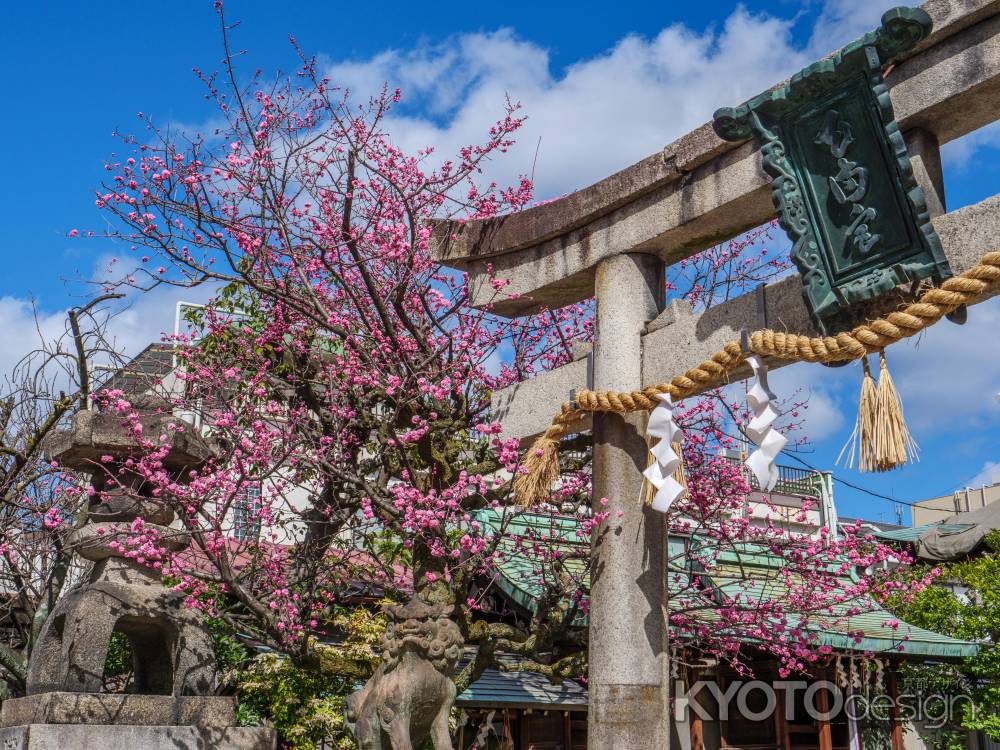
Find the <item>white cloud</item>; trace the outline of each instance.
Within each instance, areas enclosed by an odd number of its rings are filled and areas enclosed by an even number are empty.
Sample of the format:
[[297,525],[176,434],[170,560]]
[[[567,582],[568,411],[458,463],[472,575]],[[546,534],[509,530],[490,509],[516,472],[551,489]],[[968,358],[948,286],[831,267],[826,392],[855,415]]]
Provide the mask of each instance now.
[[433,144],[442,158],[455,154],[462,145],[482,141],[487,129],[500,114],[506,95],[523,104],[528,120],[511,152],[492,165],[489,177],[506,184],[531,171],[537,147],[536,196],[547,199],[583,187],[661,149],[673,139],[706,122],[717,107],[738,104],[809,62],[808,53],[792,46],[790,20],[752,14],[738,8],[717,31],[697,32],[675,23],[650,38],[630,34],[602,55],[576,62],[558,74],[553,73],[547,51],[507,30],[460,35],[436,45],[425,45],[409,51],[390,50],[365,60],[331,62],[331,79],[361,94],[378,90],[384,82],[403,88],[404,100],[426,104],[424,115],[393,112],[385,125],[400,146],[410,152]]
[[[850,379],[844,377],[843,369],[830,369],[819,366],[800,363],[771,370],[768,375],[768,384],[779,400],[777,406],[783,415],[777,423],[778,429],[794,442],[804,438],[814,445],[832,436],[845,441],[847,434],[844,430],[847,421],[841,405],[844,386]],[[723,395],[729,403],[745,403],[745,395],[752,382],[748,380],[723,387]]]
[[834,51],[865,34],[878,26],[885,11],[901,4],[893,0],[826,0],[814,27],[809,44],[810,49],[814,57],[821,57]]
[[[176,301],[204,302],[211,292],[207,287],[191,290],[164,286],[144,294],[136,293],[122,303],[114,304],[115,313],[109,328],[113,349],[125,357],[132,357],[151,343],[160,341],[163,334],[173,332]],[[0,298],[0,327],[5,333],[0,349],[0,381],[11,373],[16,364],[27,354],[39,347],[42,340],[52,341],[65,331],[67,309],[40,312],[36,319],[31,300],[6,296]]]
[[980,472],[973,477],[967,480],[954,489],[959,490],[969,487],[976,488],[1000,482],[1000,461],[990,461],[985,463]]
[[0,346],[0,379],[8,376],[23,357],[38,347],[42,340],[51,341],[60,335],[65,329],[66,320],[64,311],[47,312],[35,310],[30,299],[5,296],[0,298],[0,328],[4,331],[3,342]]
[[841,369],[834,370],[816,365],[794,364],[775,371],[769,376],[769,385],[784,401],[805,402],[797,412],[797,417],[790,413],[786,418],[801,422],[801,430],[793,437],[805,436],[813,443],[818,443],[828,437],[841,434],[847,420],[839,402],[844,401],[841,391],[844,378]]
[[133,355],[139,352],[149,344],[160,341],[164,334],[173,334],[176,304],[181,301],[202,304],[211,296],[211,290],[208,286],[191,289],[163,286],[146,293],[136,294],[129,300],[129,304],[118,313],[112,327],[118,350]]
[[[328,61],[331,79],[363,98],[387,84],[403,89],[403,106],[389,114],[385,128],[408,153],[433,145],[442,159],[455,155],[461,146],[482,141],[487,129],[501,113],[506,95],[522,103],[528,121],[517,136],[518,143],[489,168],[489,177],[507,185],[535,169],[536,198],[547,199],[584,187],[649,155],[708,120],[719,106],[736,105],[877,26],[884,11],[899,4],[893,0],[825,0],[806,44],[797,46],[790,35],[795,18],[778,18],[737,8],[719,27],[697,32],[681,24],[670,25],[652,36],[628,35],[606,52],[554,71],[547,50],[507,29],[455,35],[439,43],[424,43],[407,50],[389,49],[366,59]],[[943,154],[949,167],[965,168],[978,147],[1000,145],[1000,122],[946,145]]]
[[1000,351],[997,346],[997,331],[1000,326],[1000,297],[969,308],[968,322],[960,327],[945,320],[936,324],[919,337],[893,346],[887,353],[887,361],[904,404],[907,421],[917,434],[931,435],[936,432],[951,432],[1000,426],[1000,407],[994,399],[1000,386]]
[[981,148],[1000,148],[1000,120],[946,144],[941,149],[941,155],[945,167],[950,167],[960,172],[967,170],[972,163],[973,158]]

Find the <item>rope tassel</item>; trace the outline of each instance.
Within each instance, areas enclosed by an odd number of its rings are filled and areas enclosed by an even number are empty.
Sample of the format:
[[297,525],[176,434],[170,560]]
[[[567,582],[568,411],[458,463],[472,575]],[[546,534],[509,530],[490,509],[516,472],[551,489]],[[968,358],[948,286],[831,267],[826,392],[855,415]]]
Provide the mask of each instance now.
[[919,461],[919,448],[906,426],[901,400],[887,366],[885,351],[880,354],[880,369],[877,393],[877,417],[875,425],[876,463],[876,471],[888,471],[905,465],[909,461]]
[[[1000,250],[984,253],[977,264],[958,275],[943,281],[940,286],[926,290],[917,301],[857,327],[831,336],[809,336],[770,330],[753,331],[749,336],[749,349],[754,354],[794,362],[846,362],[864,358],[869,354],[926,329],[960,306],[975,304],[1000,285]],[[585,417],[598,412],[628,413],[655,409],[659,394],[666,393],[679,400],[728,382],[747,356],[738,341],[731,341],[708,359],[665,382],[628,392],[580,390],[573,403],[564,404],[545,433],[529,451],[523,466],[524,473],[515,478],[514,488],[519,504],[529,505],[544,499],[559,473],[559,439],[583,428]],[[902,422],[902,410],[890,378],[885,385],[885,398],[895,394],[898,415],[897,435],[902,437],[902,460],[908,460],[908,450],[916,460],[916,446]],[[852,440],[845,448],[859,438],[863,421],[860,414]],[[866,435],[871,435],[876,418],[870,413]],[[870,464],[877,469],[878,460]]]
[[852,468],[857,460],[858,470],[862,472],[884,472],[903,466],[910,460],[918,460],[918,447],[906,425],[900,398],[888,369],[884,351],[880,355],[880,371],[877,386],[866,356],[862,361],[864,372],[859,401],[859,408],[854,430],[837,459],[838,466],[846,451],[848,468]]
[[876,421],[877,397],[877,388],[866,356],[862,360],[864,374],[860,392],[858,414],[853,431],[835,461],[838,466],[846,451],[847,455],[846,468],[853,468],[856,460],[860,472],[867,472],[875,470],[876,463],[875,454],[875,443],[873,439],[874,425]]
[[[514,479],[514,492],[519,505],[526,508],[537,505],[545,501],[550,493],[552,485],[559,476],[559,431],[551,427],[530,448],[523,462],[523,473]],[[554,436],[548,433],[555,432]]]

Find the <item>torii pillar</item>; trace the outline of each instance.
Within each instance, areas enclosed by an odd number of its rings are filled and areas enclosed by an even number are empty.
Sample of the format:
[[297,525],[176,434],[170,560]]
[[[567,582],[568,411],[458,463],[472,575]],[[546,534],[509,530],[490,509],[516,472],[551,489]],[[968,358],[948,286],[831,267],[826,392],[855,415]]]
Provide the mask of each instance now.
[[[493,409],[502,421],[504,435],[528,442],[544,432],[573,388],[628,390],[666,381],[718,351],[763,317],[780,329],[811,335],[820,334],[802,296],[803,280],[794,274],[697,312],[678,300],[643,333],[646,322],[658,316],[661,261],[673,264],[775,217],[772,186],[756,144],[721,139],[709,122],[632,165],[563,198],[512,214],[479,221],[444,223],[435,228],[434,259],[469,273],[470,304],[509,317],[527,315],[596,297],[598,324],[594,356],[594,383],[588,383],[586,363],[579,358],[492,394]],[[646,456],[642,423],[614,415],[594,414],[593,497],[608,497],[610,516],[596,533],[590,620],[590,689],[589,746],[591,750],[666,748],[669,738],[667,635],[664,619],[665,541],[662,517],[644,508],[640,499]],[[1000,14],[992,0],[970,0],[956,5],[928,0],[923,7],[935,32],[899,62],[884,83],[900,131],[907,134],[913,172],[928,199],[926,209],[953,273],[965,272],[995,247],[1000,227],[1000,194],[945,215],[937,146],[996,121],[996,108],[983,105],[1000,90]],[[751,375],[745,367],[730,373],[734,380]],[[912,11],[890,13],[894,25]],[[510,281],[499,295],[494,278]],[[768,366],[781,367],[791,362],[775,358]]]
[[[664,517],[643,503],[643,471],[646,467],[645,414],[602,413],[594,415],[593,492],[594,511],[608,511],[608,520],[594,533],[589,622],[589,681],[588,746],[593,750],[616,748],[663,750],[669,742],[667,639],[665,619],[666,537]],[[664,267],[656,256],[626,252],[599,262],[596,271],[597,326],[593,364],[595,390],[631,391],[642,387],[642,334],[647,323],[656,317],[664,304]]]
[[[594,530],[589,618],[588,743],[589,750],[666,750],[670,739],[669,682],[666,617],[666,526],[662,515],[643,504],[643,471],[646,467],[645,414],[620,415],[611,413],[594,415],[593,485],[592,500],[595,511],[608,511],[607,520]],[[597,304],[592,386],[599,390],[631,391],[642,387],[643,355],[642,337],[648,323],[658,316],[665,303],[664,264],[657,255],[626,250],[595,263],[593,292]],[[511,246],[530,243],[538,228],[532,224],[519,230],[515,222],[529,220],[528,212],[515,218],[514,239],[504,237],[505,221],[442,226],[436,257],[447,264],[496,261],[499,266]],[[484,300],[483,304],[504,315],[532,314],[544,303],[556,307],[576,300],[559,291],[554,298],[526,303],[516,299],[496,306]],[[497,273],[530,274],[532,270],[518,259]],[[564,401],[568,389],[553,395]],[[501,255],[477,259],[499,250]]]

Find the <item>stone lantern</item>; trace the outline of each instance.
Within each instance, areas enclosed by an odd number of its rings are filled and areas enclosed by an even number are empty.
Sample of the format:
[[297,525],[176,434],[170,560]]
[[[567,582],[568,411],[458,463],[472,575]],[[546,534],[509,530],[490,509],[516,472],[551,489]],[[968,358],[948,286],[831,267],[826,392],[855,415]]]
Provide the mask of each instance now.
[[[213,643],[197,612],[185,606],[183,593],[164,587],[158,571],[126,556],[122,550],[135,518],[156,534],[158,545],[172,551],[184,550],[191,540],[187,532],[168,526],[175,518],[171,508],[155,498],[140,475],[129,470],[127,462],[139,450],[119,415],[87,410],[76,413],[70,429],[55,433],[46,446],[49,457],[67,469],[90,474],[92,489],[86,523],[72,534],[69,542],[79,556],[93,564],[86,581],[60,598],[42,628],[29,662],[26,697],[4,701],[0,715],[0,747],[21,749],[105,747],[179,748],[274,749],[276,738],[271,728],[235,726],[235,698],[213,695],[216,683]],[[148,399],[139,405],[144,435],[167,436],[169,449],[162,462],[173,481],[182,482],[211,455],[211,449],[195,428],[170,414],[168,406]],[[127,637],[133,656],[133,691],[127,694],[102,693],[102,678],[112,635],[117,632]],[[167,429],[168,421],[183,429]]]

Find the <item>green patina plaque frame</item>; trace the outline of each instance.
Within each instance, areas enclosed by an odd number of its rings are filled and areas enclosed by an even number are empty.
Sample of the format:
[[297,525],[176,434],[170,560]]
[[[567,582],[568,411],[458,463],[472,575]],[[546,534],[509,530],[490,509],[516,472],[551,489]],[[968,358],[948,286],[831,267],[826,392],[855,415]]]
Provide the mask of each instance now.
[[736,142],[754,137],[761,147],[763,169],[772,179],[772,195],[779,223],[793,241],[791,256],[802,277],[804,298],[820,331],[829,334],[851,327],[850,306],[879,297],[901,285],[928,278],[939,282],[953,274],[931,223],[922,189],[917,185],[902,134],[897,127],[882,67],[927,36],[933,23],[921,9],[900,7],[885,12],[881,26],[832,55],[795,74],[786,84],[764,93],[735,108],[724,108],[715,112],[713,126],[719,137]]

